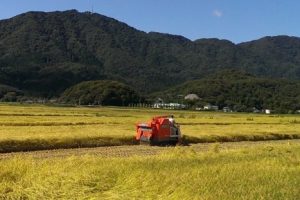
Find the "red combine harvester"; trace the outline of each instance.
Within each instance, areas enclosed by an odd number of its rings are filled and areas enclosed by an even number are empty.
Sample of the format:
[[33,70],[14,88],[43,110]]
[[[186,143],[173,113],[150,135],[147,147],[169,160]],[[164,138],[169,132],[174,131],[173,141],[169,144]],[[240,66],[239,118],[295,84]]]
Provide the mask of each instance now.
[[136,124],[136,140],[143,144],[157,145],[162,144],[169,144],[174,145],[180,142],[181,136],[180,128],[179,125],[174,122],[173,117],[174,116],[157,116],[147,123],[140,123]]

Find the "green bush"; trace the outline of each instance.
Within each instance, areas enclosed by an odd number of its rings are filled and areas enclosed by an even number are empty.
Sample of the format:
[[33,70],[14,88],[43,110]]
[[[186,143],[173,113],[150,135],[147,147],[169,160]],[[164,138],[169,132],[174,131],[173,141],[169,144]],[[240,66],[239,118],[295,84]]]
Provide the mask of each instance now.
[[116,81],[102,80],[96,81],[88,81],[80,83],[66,90],[61,96],[60,101],[65,103],[69,103],[83,105],[104,105],[123,106],[127,106],[130,104],[138,103],[141,99],[141,98],[133,89],[126,85]]

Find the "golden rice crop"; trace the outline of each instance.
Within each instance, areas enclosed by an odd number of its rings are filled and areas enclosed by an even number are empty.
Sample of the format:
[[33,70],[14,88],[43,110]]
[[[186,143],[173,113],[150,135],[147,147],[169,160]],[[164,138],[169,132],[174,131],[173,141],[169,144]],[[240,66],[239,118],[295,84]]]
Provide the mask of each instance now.
[[227,200],[236,199],[300,199],[300,149],[299,145],[286,143],[278,145],[264,145],[233,150],[214,150],[207,152],[198,152],[192,151],[185,147],[174,148],[160,155],[144,157],[104,158],[97,156],[86,156],[59,158],[49,158],[39,159],[27,157],[15,157],[8,159],[0,160],[0,199],[217,199]]
[[175,115],[176,121],[181,124],[182,133],[189,142],[200,142],[254,140],[296,138],[300,137],[300,115],[272,115],[256,114],[234,113],[210,112],[183,111],[134,108],[106,107],[54,107],[39,105],[22,105],[18,104],[14,105],[0,104],[0,152],[27,150],[45,149],[96,146],[111,145],[130,144],[134,144],[135,126],[137,122],[146,121],[157,115]]

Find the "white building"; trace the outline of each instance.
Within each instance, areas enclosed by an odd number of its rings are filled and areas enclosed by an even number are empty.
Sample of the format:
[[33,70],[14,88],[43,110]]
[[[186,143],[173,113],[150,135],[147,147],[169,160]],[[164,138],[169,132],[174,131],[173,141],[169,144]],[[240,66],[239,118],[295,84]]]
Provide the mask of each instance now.
[[174,103],[155,103],[153,106],[153,108],[157,108],[170,109],[184,109],[186,106],[184,104]]
[[228,107],[223,107],[223,112],[232,112],[232,110]]
[[215,111],[219,110],[219,107],[217,106],[212,105],[208,104],[209,105],[206,105],[202,108],[205,110],[215,110]]
[[271,110],[269,109],[265,109],[265,114],[271,114]]

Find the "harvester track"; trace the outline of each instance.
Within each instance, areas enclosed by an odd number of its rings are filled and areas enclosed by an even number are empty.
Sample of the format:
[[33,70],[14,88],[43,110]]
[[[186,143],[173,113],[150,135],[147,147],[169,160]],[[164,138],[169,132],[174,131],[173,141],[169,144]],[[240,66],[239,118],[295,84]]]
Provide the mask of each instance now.
[[[97,156],[106,157],[118,157],[141,156],[147,156],[156,155],[164,152],[175,147],[171,147],[147,146],[141,145],[128,145],[126,146],[111,146],[107,147],[85,148],[64,149],[50,150],[36,151],[26,152],[8,153],[4,153],[0,154],[0,159],[12,158],[17,156],[20,157],[27,156],[35,158],[46,158],[76,156],[93,155]],[[300,144],[300,139],[293,140],[281,140],[263,141],[249,142],[251,141],[241,142],[233,142],[219,143],[218,146],[219,150],[232,149],[244,148],[262,145],[285,144],[289,143],[292,144]],[[189,146],[183,146],[182,148],[195,150],[197,152],[201,152],[209,151],[214,149],[217,143],[199,143],[197,144],[193,144]]]

